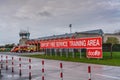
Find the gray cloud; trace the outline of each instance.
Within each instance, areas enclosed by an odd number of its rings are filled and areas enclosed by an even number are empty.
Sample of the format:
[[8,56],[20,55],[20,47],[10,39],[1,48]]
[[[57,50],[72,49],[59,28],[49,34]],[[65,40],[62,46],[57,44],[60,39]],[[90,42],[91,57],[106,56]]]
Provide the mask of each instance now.
[[52,16],[52,14],[51,13],[47,11],[42,11],[44,12],[40,12],[38,13],[39,15],[45,17],[43,16],[48,17]]
[[29,27],[31,34],[31,38],[36,38],[42,36],[57,34],[69,33],[69,28],[68,26],[69,24],[73,24],[73,29],[72,27],[73,32],[78,31],[89,30],[94,29],[101,28],[106,32],[113,32],[117,29],[120,29],[119,27],[120,23],[120,1],[118,0],[0,0],[0,29],[1,33],[0,36],[5,36],[1,38],[0,44],[4,44],[10,42],[18,42],[19,37],[18,32],[19,34],[20,29],[27,29],[27,27]]

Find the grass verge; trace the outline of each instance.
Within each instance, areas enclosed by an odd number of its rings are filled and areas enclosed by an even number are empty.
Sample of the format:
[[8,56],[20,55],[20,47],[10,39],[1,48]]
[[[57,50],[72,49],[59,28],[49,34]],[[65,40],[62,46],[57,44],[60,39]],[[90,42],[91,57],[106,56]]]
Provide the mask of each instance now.
[[69,57],[64,56],[60,57],[62,56],[58,56],[52,55],[53,56],[47,55],[42,54],[40,55],[41,54],[33,55],[25,55],[23,56],[29,57],[38,58],[47,59],[58,60],[67,61],[78,62],[87,63],[98,64],[107,65],[116,66],[120,66],[120,52],[113,52],[113,56],[111,59],[110,54],[110,52],[103,52],[103,58],[101,59],[89,59],[84,56],[83,55],[81,59],[78,55],[74,58],[73,59],[70,55]]

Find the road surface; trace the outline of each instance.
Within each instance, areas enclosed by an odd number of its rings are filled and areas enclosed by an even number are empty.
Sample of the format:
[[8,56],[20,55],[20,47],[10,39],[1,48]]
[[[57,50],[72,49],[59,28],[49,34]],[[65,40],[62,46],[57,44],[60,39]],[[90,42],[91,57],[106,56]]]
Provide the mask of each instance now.
[[[42,74],[42,67],[43,67],[41,62],[42,62],[43,59],[41,59],[31,58],[32,61],[31,64],[29,63],[29,58],[27,57],[23,57],[16,55],[12,55],[9,53],[0,53],[0,57],[2,54],[3,58],[2,57],[3,61],[3,68],[1,70],[1,75],[3,76],[0,76],[0,80],[29,80],[29,66],[30,64],[31,65],[32,79],[30,80],[41,80],[43,74],[45,78],[45,80],[61,80],[60,75],[61,70],[60,65],[60,63],[63,63],[63,80],[88,80],[89,76],[88,71],[88,66],[91,66],[92,70],[91,68],[91,80],[120,80],[120,67],[110,66],[101,65],[89,64],[84,63],[70,62],[60,61],[54,60],[50,60],[44,59],[44,66],[45,72],[46,73]],[[12,73],[12,59],[10,58],[14,57],[14,73]],[[22,76],[19,76],[19,64],[21,64]],[[8,57],[8,70],[6,70],[6,54]],[[21,58],[22,59],[20,63],[19,58]],[[0,59],[1,61],[1,56]]]

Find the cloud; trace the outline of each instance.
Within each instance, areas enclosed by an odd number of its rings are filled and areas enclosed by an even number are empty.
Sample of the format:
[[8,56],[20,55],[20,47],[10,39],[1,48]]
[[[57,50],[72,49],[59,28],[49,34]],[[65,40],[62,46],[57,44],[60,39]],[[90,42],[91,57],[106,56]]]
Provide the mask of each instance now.
[[[72,27],[73,32],[78,31],[101,28],[106,32],[112,32],[116,29],[119,29],[120,21],[120,1],[118,0],[0,0],[0,29],[1,33],[0,36],[4,36],[1,41],[0,43],[11,42],[18,42],[19,37],[18,32],[19,34],[20,29],[27,29],[28,26],[30,29],[31,34],[31,38],[36,38],[40,36],[44,36],[48,35],[59,34],[67,33],[69,32],[69,28],[68,26],[69,24],[73,24],[73,29]],[[10,40],[7,38],[8,36],[10,39]]]
[[45,11],[37,13],[41,16],[49,17],[53,15],[49,12]]

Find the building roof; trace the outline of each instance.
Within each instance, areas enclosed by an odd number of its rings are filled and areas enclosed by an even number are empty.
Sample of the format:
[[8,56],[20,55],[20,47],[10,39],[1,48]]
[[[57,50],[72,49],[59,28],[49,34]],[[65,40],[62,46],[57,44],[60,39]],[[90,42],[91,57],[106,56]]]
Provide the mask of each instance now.
[[74,37],[78,34],[96,34],[103,35],[104,34],[102,30],[103,29],[96,29],[98,30],[93,30],[80,32],[70,33],[68,33],[57,35],[48,36],[42,37],[35,39],[30,39],[33,40],[45,40],[52,39],[65,38],[70,38]]
[[55,35],[43,37],[38,38],[38,40],[41,40],[52,39],[65,38],[69,38],[74,36],[74,33],[69,33],[71,34],[66,33],[66,34]]
[[80,32],[81,33],[86,33],[90,34],[94,33],[102,35],[103,34],[104,34],[103,30],[101,29],[96,29],[98,30],[93,30]]

